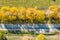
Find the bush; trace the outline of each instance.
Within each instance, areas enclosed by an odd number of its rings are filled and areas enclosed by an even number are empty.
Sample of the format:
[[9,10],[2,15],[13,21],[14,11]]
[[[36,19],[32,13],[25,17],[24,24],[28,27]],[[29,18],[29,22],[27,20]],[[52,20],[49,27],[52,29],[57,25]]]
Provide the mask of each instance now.
[[36,39],[37,40],[46,40],[45,37],[45,35],[41,34],[39,34]]
[[1,36],[4,34],[0,33],[0,40],[2,40],[3,37]]
[[4,35],[7,34],[7,31],[0,31],[0,40],[2,40]]

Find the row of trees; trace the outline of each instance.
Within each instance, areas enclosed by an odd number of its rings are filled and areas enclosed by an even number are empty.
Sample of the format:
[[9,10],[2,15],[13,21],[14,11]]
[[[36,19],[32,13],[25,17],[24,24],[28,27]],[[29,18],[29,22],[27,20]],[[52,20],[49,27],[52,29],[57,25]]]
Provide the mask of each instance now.
[[15,7],[3,6],[0,8],[0,23],[60,23],[60,12],[59,7],[54,5],[55,6],[49,6],[46,10],[42,10],[38,9],[38,7],[31,8],[30,6],[30,8],[18,7],[19,8]]

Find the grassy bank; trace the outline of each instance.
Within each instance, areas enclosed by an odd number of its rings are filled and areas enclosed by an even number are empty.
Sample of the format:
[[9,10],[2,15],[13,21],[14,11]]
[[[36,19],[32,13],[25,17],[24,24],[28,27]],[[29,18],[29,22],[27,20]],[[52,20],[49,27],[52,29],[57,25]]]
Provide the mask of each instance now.
[[28,7],[33,7],[38,6],[38,8],[46,8],[50,5],[60,5],[60,0],[56,0],[55,2],[52,0],[45,0],[47,1],[43,0],[0,0],[0,6],[6,5],[11,6],[17,6],[15,7],[19,6]]

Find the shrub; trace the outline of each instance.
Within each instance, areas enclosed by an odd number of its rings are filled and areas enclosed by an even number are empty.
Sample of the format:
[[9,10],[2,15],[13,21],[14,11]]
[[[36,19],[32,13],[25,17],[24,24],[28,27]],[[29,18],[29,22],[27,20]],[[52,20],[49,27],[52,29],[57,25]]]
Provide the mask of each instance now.
[[37,40],[45,40],[45,35],[41,34],[39,34],[36,39]]

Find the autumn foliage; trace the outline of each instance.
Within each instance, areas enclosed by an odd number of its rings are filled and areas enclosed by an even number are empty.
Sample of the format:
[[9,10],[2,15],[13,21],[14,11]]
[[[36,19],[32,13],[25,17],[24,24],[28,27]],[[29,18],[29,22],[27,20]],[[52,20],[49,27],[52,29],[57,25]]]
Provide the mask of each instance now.
[[18,7],[14,7],[4,6],[0,7],[0,22],[6,22],[11,21],[9,22],[13,21],[11,22],[15,21],[15,24],[18,20],[18,22],[22,22],[23,24],[23,22],[27,23],[31,22],[36,23],[36,22],[41,23],[46,21],[46,17],[48,20],[54,20],[52,19],[56,20],[60,20],[60,16],[59,7],[54,5],[55,6],[50,6],[45,10],[38,9],[38,7],[33,7],[35,8],[29,7],[31,8]]

